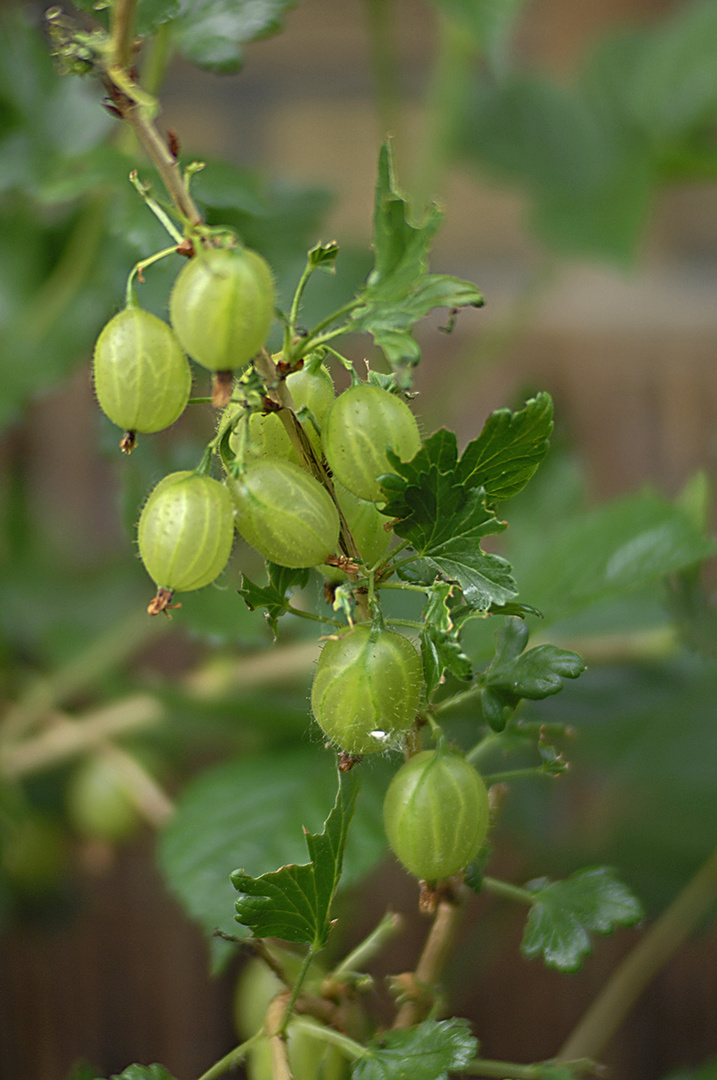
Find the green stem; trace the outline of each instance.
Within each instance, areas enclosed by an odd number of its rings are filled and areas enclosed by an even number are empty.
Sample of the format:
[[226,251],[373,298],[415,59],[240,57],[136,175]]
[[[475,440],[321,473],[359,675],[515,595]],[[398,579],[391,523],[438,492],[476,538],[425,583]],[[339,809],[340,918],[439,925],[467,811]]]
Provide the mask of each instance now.
[[521,903],[531,905],[535,902],[535,897],[527,890],[518,886],[486,876],[482,880],[483,888],[487,891],[499,896],[509,899],[515,900]]
[[[475,1058],[461,1072],[473,1076],[492,1077],[502,1080],[509,1075],[512,1080],[542,1080],[543,1076],[552,1076],[555,1072],[555,1063],[550,1061],[528,1064],[520,1064],[489,1059]],[[582,1057],[582,1059],[561,1062],[563,1066],[572,1070],[576,1076],[588,1074],[597,1076],[597,1067],[594,1061]]]
[[292,1017],[295,1005],[298,998],[312,962],[313,961],[317,951],[312,944],[303,960],[301,968],[291,991],[290,997],[284,1010],[277,1034],[283,1038],[285,1036],[287,1027]]
[[112,64],[125,69],[131,67],[132,61],[132,47],[134,36],[135,17],[138,0],[117,0],[113,12],[111,28],[110,50]]
[[354,299],[333,312],[314,326],[305,337],[301,339],[291,353],[291,360],[298,360],[312,350],[330,340],[347,332],[348,328],[346,325],[335,329],[322,337],[322,331],[360,306],[362,302],[359,297]]
[[[475,686],[464,691],[458,692],[435,706],[434,711],[440,713],[449,709],[460,706],[476,696],[480,692],[481,686]],[[468,754],[469,760],[474,760],[470,755],[477,754],[479,747],[482,747],[484,742],[492,736],[488,735],[475,746]]]
[[176,254],[176,245],[173,246],[156,253],[137,263],[132,269],[128,277],[125,294],[126,306],[129,307],[137,306],[137,302],[133,288],[133,284],[135,277],[141,278],[143,271],[150,266],[171,254]]
[[214,1080],[239,1065],[246,1056],[246,1054],[252,1045],[258,1042],[265,1037],[263,1032],[259,1031],[249,1039],[240,1044],[213,1065],[197,1079],[200,1080]]
[[475,62],[477,50],[474,38],[460,25],[447,16],[438,15],[439,50],[428,94],[423,142],[418,161],[413,189],[417,207],[423,206],[440,193],[452,153],[458,120],[465,101],[466,88],[472,66]]
[[430,586],[413,585],[408,583],[398,582],[386,582],[377,584],[377,589],[388,589],[421,592],[420,593],[427,595],[432,591]]
[[[296,1015],[292,1021],[292,1030],[296,1029],[304,1031],[314,1037],[337,1047],[348,1057],[352,1059],[366,1058],[370,1052],[364,1046],[348,1036],[332,1028],[327,1027],[304,1015]],[[200,1080],[210,1080],[203,1076]]]
[[299,281],[295,291],[289,316],[288,324],[286,328],[286,335],[288,335],[285,339],[286,350],[288,353],[291,343],[291,341],[296,332],[296,324],[298,319],[302,297],[307,284],[315,268],[308,261]]
[[162,85],[172,51],[172,24],[168,22],[159,26],[150,40],[144,52],[144,61],[142,67],[142,84],[144,89],[153,96],[157,95]]
[[374,89],[374,99],[377,111],[381,140],[389,133],[395,137],[398,135],[399,105],[400,98],[397,75],[398,69],[397,59],[398,51],[395,39],[392,0],[365,0],[365,9],[371,57],[371,65]]
[[545,771],[542,765],[529,767],[484,775],[483,779],[486,784],[493,784],[503,782],[507,780],[529,776],[538,776],[545,775]]
[[296,608],[291,605],[287,605],[287,612],[299,617],[317,622],[342,628],[346,625],[338,620],[304,611],[300,609]]
[[658,920],[652,925],[638,944],[618,966],[600,993],[571,1033],[559,1052],[557,1061],[585,1055],[595,1058],[599,1057],[626,1016],[651,980],[680,946],[717,900],[717,848]]
[[389,618],[386,620],[390,625],[401,626],[417,630],[423,630],[424,626],[424,623],[419,621],[397,618]]
[[403,919],[398,913],[388,912],[366,938],[355,947],[332,972],[328,978],[334,979],[346,972],[360,971],[368,961],[381,952],[385,943],[403,928]]
[[[501,736],[495,732],[491,731],[482,738],[466,755],[466,760],[474,765],[489,751],[493,749],[495,745],[501,741]],[[451,705],[456,699],[452,698],[438,706],[435,711],[440,711],[444,705]],[[456,695],[462,697],[466,695]]]

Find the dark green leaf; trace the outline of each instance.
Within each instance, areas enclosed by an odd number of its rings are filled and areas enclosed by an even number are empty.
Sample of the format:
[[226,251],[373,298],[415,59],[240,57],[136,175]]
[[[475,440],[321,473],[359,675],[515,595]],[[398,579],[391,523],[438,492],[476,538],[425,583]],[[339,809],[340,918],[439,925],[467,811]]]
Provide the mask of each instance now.
[[201,67],[223,74],[235,73],[243,65],[243,44],[271,35],[280,30],[283,17],[296,4],[298,0],[182,0],[180,15],[175,24],[179,48],[185,58]]
[[524,653],[511,662],[491,667],[486,677],[486,684],[492,689],[508,700],[524,698],[538,700],[559,692],[564,678],[577,678],[585,669],[585,664],[576,653],[561,649],[555,646],[546,644],[538,646]]
[[411,571],[427,582],[438,577],[459,583],[466,603],[476,610],[485,611],[493,604],[503,605],[518,594],[508,563],[501,557],[483,552],[480,547],[480,539],[505,527],[485,505],[483,490],[459,479],[455,466],[455,435],[440,430],[426,442],[411,463],[403,463],[391,456],[396,479],[380,478],[388,497],[385,514],[400,519],[394,528],[395,534],[408,540],[422,558],[411,566]]
[[272,563],[267,563],[268,577],[267,585],[262,587],[254,584],[246,575],[242,575],[242,586],[238,592],[250,610],[261,609],[265,610],[270,627],[275,635],[278,619],[288,610],[291,591],[305,587],[309,580],[310,570],[306,569],[295,570],[279,566]]
[[589,931],[604,934],[612,933],[617,926],[632,926],[642,918],[642,906],[627,887],[615,878],[610,868],[598,867],[579,871],[563,881],[551,882],[546,878],[538,879],[527,884],[526,888],[535,896],[526,926],[521,947],[523,955],[530,958],[542,953],[546,966],[565,972],[577,971],[591,950]]
[[496,411],[488,418],[479,437],[467,446],[461,458],[457,477],[468,486],[480,486],[484,488],[488,505],[510,498],[518,493],[528,482],[547,452],[553,425],[553,406],[549,393],[540,393],[516,413],[504,408]]
[[154,1064],[147,1066],[135,1064],[129,1066],[120,1074],[114,1074],[109,1080],[174,1080],[171,1074],[162,1066],[158,1064]]
[[496,647],[493,665],[498,666],[509,664],[518,658],[527,644],[529,636],[529,628],[522,619],[514,617],[506,619],[503,625],[496,634]]
[[[235,897],[228,875],[239,865],[249,867],[257,874],[300,860],[305,849],[297,822],[313,828],[319,826],[335,793],[335,769],[333,755],[319,754],[315,748],[282,755],[277,752],[238,759],[208,770],[185,787],[173,817],[159,840],[159,861],[168,885],[192,918],[211,936],[216,926],[228,934],[242,933],[233,918]],[[385,853],[386,843],[381,810],[385,779],[381,769],[373,769],[362,776],[362,791],[346,851],[342,884],[350,884],[368,871]],[[214,938],[213,947],[215,966],[223,965],[231,954],[231,946]]]
[[366,1047],[367,1056],[359,1058],[353,1065],[352,1080],[447,1080],[449,1072],[463,1070],[477,1053],[477,1040],[471,1035],[468,1022],[462,1019],[453,1018],[441,1021],[429,1020],[409,1029],[391,1031],[378,1036],[370,1041]]
[[339,789],[335,803],[320,834],[312,834],[305,829],[304,833],[311,863],[299,865],[293,864],[255,878],[239,869],[231,875],[233,885],[241,895],[236,902],[237,921],[251,929],[255,937],[273,937],[292,942],[309,944],[318,949],[325,945],[331,929],[330,911],[342,872],[344,852],[358,792],[357,773],[339,773]]

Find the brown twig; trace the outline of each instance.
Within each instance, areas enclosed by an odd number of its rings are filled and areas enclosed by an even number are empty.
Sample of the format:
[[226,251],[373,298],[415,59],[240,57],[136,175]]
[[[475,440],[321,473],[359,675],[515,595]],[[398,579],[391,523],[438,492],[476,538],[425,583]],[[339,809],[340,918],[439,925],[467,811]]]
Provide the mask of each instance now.
[[441,976],[450,952],[461,915],[461,904],[454,898],[444,898],[439,901],[433,923],[414,973],[410,979],[409,998],[400,1007],[393,1025],[394,1028],[406,1028],[418,1023],[428,1012],[433,1001],[432,989],[438,982]]

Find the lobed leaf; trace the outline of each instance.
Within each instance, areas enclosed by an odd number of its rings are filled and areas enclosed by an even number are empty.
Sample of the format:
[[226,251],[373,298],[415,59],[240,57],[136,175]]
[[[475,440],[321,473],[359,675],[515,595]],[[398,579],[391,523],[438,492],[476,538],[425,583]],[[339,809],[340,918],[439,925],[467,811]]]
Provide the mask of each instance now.
[[411,1028],[389,1031],[374,1038],[367,1044],[366,1055],[355,1062],[352,1069],[352,1080],[447,1080],[449,1072],[465,1069],[478,1050],[477,1040],[471,1035],[467,1020],[453,1018],[449,1020],[427,1020]]
[[396,190],[391,143],[385,143],[380,150],[374,212],[374,240],[375,262],[364,290],[359,293],[360,304],[348,325],[348,330],[370,332],[396,371],[414,366],[420,358],[420,348],[409,332],[414,323],[437,307],[461,308],[467,306],[482,306],[484,299],[472,283],[446,275],[429,274],[428,269],[428,253],[443,216],[436,206],[431,206],[420,224],[411,221],[408,201]]
[[[159,864],[169,888],[190,916],[211,936],[216,927],[228,934],[242,933],[233,918],[235,897],[229,875],[240,864],[260,873],[300,860],[304,845],[296,821],[312,826],[319,824],[335,792],[335,770],[332,756],[316,754],[315,749],[282,754],[275,752],[233,760],[210,769],[184,787],[174,815],[160,837],[158,850]],[[363,776],[363,789],[345,856],[342,885],[351,883],[368,871],[385,853],[386,845],[381,808],[385,778],[379,768]],[[228,944],[215,938],[212,942],[213,966],[220,969],[232,953]]]
[[325,945],[331,929],[330,910],[341,876],[345,846],[358,792],[357,775],[352,773],[339,773],[339,788],[335,803],[320,834],[311,834],[305,829],[305,839],[311,860],[308,864],[284,866],[280,869],[255,878],[240,870],[231,875],[232,884],[241,894],[236,903],[236,920],[249,928],[256,937],[274,937],[287,941],[309,944],[318,949]]
[[547,452],[553,427],[553,403],[549,394],[541,392],[516,413],[506,409],[497,410],[488,418],[479,437],[467,446],[460,460],[458,476],[467,485],[484,488],[488,505],[511,498],[525,487]]
[[551,882],[546,878],[537,879],[527,884],[526,888],[535,896],[527,922],[521,946],[521,953],[529,959],[542,953],[546,966],[565,972],[577,971],[591,950],[589,931],[608,935],[618,926],[632,926],[643,917],[640,903],[627,887],[613,876],[613,872],[605,866],[580,870],[563,881]]
[[290,569],[267,562],[268,581],[264,587],[255,585],[246,575],[242,575],[242,585],[238,592],[250,610],[264,609],[272,634],[276,635],[277,621],[288,610],[291,590],[305,588],[311,572],[307,569]]
[[506,698],[515,700],[516,704],[520,698],[539,700],[559,692],[564,678],[576,679],[585,669],[585,664],[578,654],[547,644],[532,648],[511,662],[492,667],[486,679],[486,685]]

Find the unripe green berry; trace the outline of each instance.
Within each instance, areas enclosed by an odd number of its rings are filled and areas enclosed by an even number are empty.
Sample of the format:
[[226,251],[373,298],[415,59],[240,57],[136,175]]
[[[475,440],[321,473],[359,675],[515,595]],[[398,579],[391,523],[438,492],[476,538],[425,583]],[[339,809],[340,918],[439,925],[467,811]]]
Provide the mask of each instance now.
[[476,856],[485,839],[489,822],[488,796],[483,780],[471,764],[460,754],[440,750],[421,752],[412,757],[396,774],[387,791],[384,804],[384,821],[389,844],[401,863],[417,878],[431,882],[456,874]]
[[322,650],[314,679],[311,698],[314,715],[321,728],[340,750],[349,754],[360,755],[394,747],[413,724],[419,704],[422,684],[421,662],[415,647],[403,635],[384,629],[375,629],[363,622],[338,637],[329,639]]

